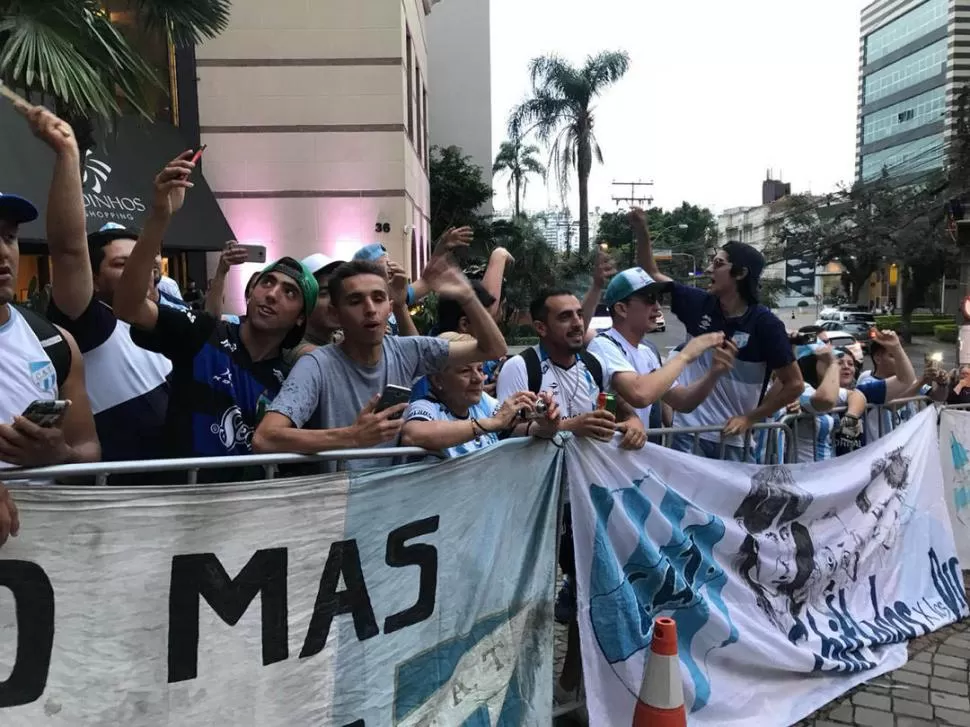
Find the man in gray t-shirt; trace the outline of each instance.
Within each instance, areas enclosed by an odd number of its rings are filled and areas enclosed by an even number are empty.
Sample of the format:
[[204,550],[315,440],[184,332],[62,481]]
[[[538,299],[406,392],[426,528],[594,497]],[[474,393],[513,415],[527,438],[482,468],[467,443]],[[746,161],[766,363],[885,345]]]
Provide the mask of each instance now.
[[[373,263],[357,261],[339,266],[330,279],[330,300],[344,333],[343,343],[318,349],[300,359],[257,428],[253,443],[255,452],[292,452],[310,454],[328,450],[395,446],[400,430],[404,403],[378,413],[373,410],[386,385],[410,387],[417,378],[440,371],[446,365],[464,365],[504,356],[507,350],[505,340],[488,311],[480,303],[470,283],[454,265],[443,257],[431,263],[422,277],[439,296],[457,299],[468,317],[475,341],[451,342],[425,337],[398,338],[385,335],[387,320],[392,310],[386,277]],[[387,465],[386,459],[351,460],[349,467],[356,469]]]

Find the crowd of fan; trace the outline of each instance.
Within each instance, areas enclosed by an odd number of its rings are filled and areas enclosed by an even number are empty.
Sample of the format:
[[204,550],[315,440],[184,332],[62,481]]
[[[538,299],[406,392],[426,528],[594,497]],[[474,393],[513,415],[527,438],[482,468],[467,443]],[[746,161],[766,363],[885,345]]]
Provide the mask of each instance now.
[[[757,297],[764,259],[754,248],[734,241],[717,250],[708,268],[709,290],[679,284],[659,272],[643,211],[630,212],[640,266],[617,273],[604,253],[583,301],[564,288],[540,293],[529,309],[540,343],[511,358],[497,321],[502,301],[502,279],[512,256],[500,248],[493,252],[481,280],[469,281],[454,262],[454,252],[471,242],[470,229],[449,230],[438,243],[428,266],[413,284],[379,244],[367,245],[348,262],[314,254],[302,261],[284,256],[250,278],[244,316],[224,315],[222,305],[229,270],[247,260],[245,248],[229,243],[205,294],[191,288],[184,297],[161,274],[160,253],[166,229],[192,188],[192,152],[183,153],[156,176],[152,207],[140,232],[111,225],[87,235],[78,146],[70,126],[39,106],[22,110],[36,137],[56,156],[45,220],[53,280],[47,317],[14,305],[18,269],[18,227],[39,215],[31,202],[12,194],[0,197],[0,468],[34,468],[60,464],[272,453],[303,453],[407,445],[461,457],[510,437],[554,438],[562,432],[642,449],[650,431],[673,426],[670,447],[701,456],[739,461],[824,460],[859,448],[913,413],[911,408],[871,409],[922,392],[939,400],[963,397],[970,380],[953,382],[931,361],[920,379],[895,334],[879,331],[871,344],[872,370],[866,372],[853,350],[829,348],[824,333],[793,335]],[[666,301],[686,328],[686,342],[665,359],[649,340]],[[557,605],[557,618],[575,624],[568,514],[560,564],[567,577]],[[432,291],[440,298],[435,336],[419,336],[409,310]],[[0,544],[19,529],[19,516],[10,493],[0,485]],[[578,684],[578,639],[573,639],[557,689],[571,692]],[[40,421],[28,411],[35,402],[70,402],[62,416]],[[796,428],[793,454],[779,430],[756,425],[804,418],[810,423]],[[603,332],[586,326],[601,301],[609,308],[613,326]],[[158,475],[112,476],[111,484],[156,484]],[[376,457],[350,461],[351,468],[372,468],[382,461]],[[248,477],[250,472],[222,468],[219,479]],[[26,478],[8,471],[7,482]]]

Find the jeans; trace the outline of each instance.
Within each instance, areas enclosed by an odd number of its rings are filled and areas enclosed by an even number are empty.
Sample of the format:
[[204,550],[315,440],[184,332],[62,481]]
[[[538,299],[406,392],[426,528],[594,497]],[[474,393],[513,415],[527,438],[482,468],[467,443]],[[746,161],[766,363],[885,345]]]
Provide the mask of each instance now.
[[[722,444],[719,442],[698,438],[696,455],[711,459],[738,462],[755,462],[750,449],[746,450],[743,446],[725,445],[723,458],[720,453]],[[694,435],[689,434],[675,434],[670,447],[676,451],[689,453],[693,452]]]

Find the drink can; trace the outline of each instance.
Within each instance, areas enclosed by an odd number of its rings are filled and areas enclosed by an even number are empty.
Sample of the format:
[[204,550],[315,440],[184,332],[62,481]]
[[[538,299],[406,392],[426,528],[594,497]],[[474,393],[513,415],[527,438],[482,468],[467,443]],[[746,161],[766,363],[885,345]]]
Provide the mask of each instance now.
[[615,395],[604,393],[606,392],[602,392],[598,395],[597,402],[597,409],[608,411],[615,416],[617,409],[616,399]]

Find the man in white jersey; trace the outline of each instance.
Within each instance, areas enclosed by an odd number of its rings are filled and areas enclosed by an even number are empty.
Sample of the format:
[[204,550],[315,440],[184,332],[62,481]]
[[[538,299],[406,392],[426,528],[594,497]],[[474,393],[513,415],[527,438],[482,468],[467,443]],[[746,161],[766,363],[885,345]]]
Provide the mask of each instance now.
[[[165,418],[168,407],[171,362],[161,355],[137,347],[131,339],[129,324],[117,320],[112,307],[114,293],[138,233],[111,225],[87,237],[78,146],[70,126],[42,107],[33,107],[26,113],[32,132],[56,154],[48,208],[47,236],[52,268],[52,301],[47,313],[51,321],[71,333],[85,359],[87,389],[106,461],[152,459],[165,456]],[[154,286],[146,279],[146,295],[158,296]],[[133,485],[146,480],[143,476],[132,480]],[[131,478],[112,478],[114,484]]]
[[[508,359],[499,373],[497,384],[497,398],[502,401],[519,391],[549,392],[557,403],[561,417],[559,430],[608,442],[617,431],[623,432],[621,447],[640,450],[646,443],[645,427],[629,405],[617,416],[596,407],[599,392],[607,390],[611,373],[598,357],[584,350],[586,326],[580,301],[570,291],[561,289],[540,292],[530,306],[531,316],[540,341],[538,345]],[[562,671],[556,685],[558,698],[563,701],[580,686],[581,678],[581,663],[576,615],[575,569],[570,514],[567,503],[559,552],[559,564],[566,577],[556,605],[556,619],[569,625],[567,648]]]
[[[612,373],[609,385],[611,391],[619,394],[635,408],[646,429],[651,427],[651,413],[655,402],[661,399],[676,411],[692,412],[710,393],[720,377],[733,367],[736,347],[719,333],[707,334],[693,339],[664,365],[655,347],[643,342],[646,335],[657,329],[656,321],[660,315],[660,298],[672,285],[654,281],[642,268],[632,268],[615,275],[607,287],[604,299],[612,319],[612,328],[596,336],[587,346],[587,350],[596,355]],[[687,365],[713,346],[713,365],[707,374],[689,386],[677,386],[677,380]]]
[[[11,304],[15,300],[19,263],[19,225],[37,219],[37,210],[30,202],[17,196],[0,194],[0,383],[0,472],[11,467],[35,467],[97,461],[100,457],[100,450],[84,383],[84,370],[80,352],[70,334],[44,321],[31,311],[22,311]],[[41,427],[21,416],[34,401],[70,400],[70,406],[58,425]],[[11,516],[9,497],[0,497],[0,543],[5,538],[4,531],[11,526],[1,524]],[[34,327],[46,326],[44,341],[39,338]]]
[[[673,283],[671,310],[686,326],[688,338],[719,330],[736,345],[738,351],[733,369],[719,380],[708,398],[692,412],[675,416],[674,427],[719,427],[722,431],[700,434],[697,453],[710,458],[721,458],[721,444],[724,444],[724,458],[731,460],[750,460],[744,437],[751,428],[798,398],[803,390],[802,376],[793,356],[784,324],[766,307],[758,303],[759,280],[765,264],[764,257],[750,245],[730,241],[716,252],[707,271],[711,278],[709,292],[677,283],[661,273],[654,258],[645,212],[635,209],[630,216],[638,248],[638,262],[655,281]],[[682,384],[689,385],[706,375],[712,364],[712,355],[706,354],[689,366],[682,379]],[[673,445],[676,450],[690,451],[694,448],[693,434],[676,435]],[[771,372],[778,383],[765,394]]]

